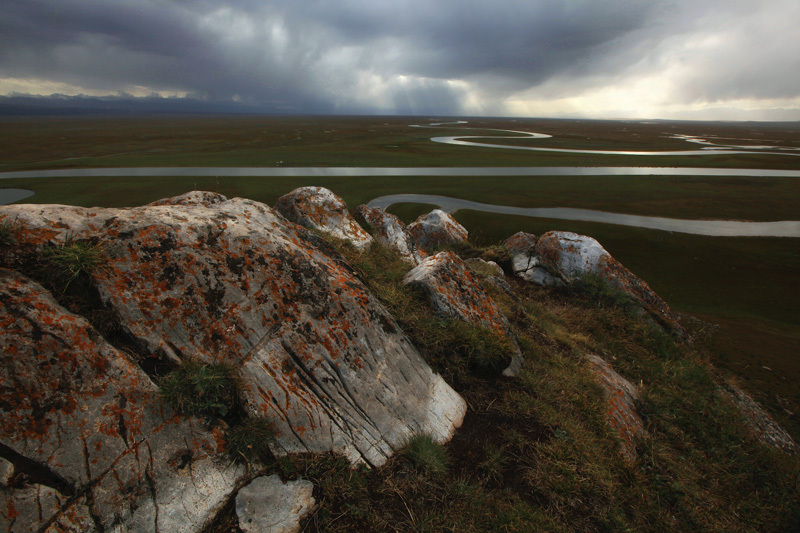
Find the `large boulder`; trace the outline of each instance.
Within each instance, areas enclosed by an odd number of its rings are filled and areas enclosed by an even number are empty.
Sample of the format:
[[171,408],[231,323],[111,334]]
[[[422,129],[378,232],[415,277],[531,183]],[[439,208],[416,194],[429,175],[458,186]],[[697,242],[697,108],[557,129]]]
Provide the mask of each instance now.
[[509,340],[515,353],[509,366],[502,373],[507,376],[514,376],[518,374],[522,365],[521,352],[516,342],[515,336],[506,317],[480,283],[477,277],[471,273],[463,261],[452,252],[441,252],[427,258],[406,274],[403,280],[404,285],[421,288],[428,296],[430,304],[439,315],[463,321],[472,325],[483,327],[497,335]]
[[404,261],[416,265],[428,255],[417,247],[416,243],[407,228],[399,218],[379,208],[373,208],[366,205],[360,205],[356,210],[373,229],[375,233],[375,240],[397,252]]
[[413,435],[425,432],[441,443],[449,439],[464,417],[466,403],[428,366],[388,312],[326,243],[258,202],[209,194],[193,193],[147,206],[127,209],[108,209],[42,205],[17,205],[0,208],[0,213],[15,221],[14,241],[22,248],[31,249],[51,240],[94,239],[102,250],[107,263],[93,275],[102,302],[117,313],[122,327],[144,350],[173,360],[226,361],[235,365],[240,375],[247,412],[271,419],[278,433],[275,453],[336,451],[353,462],[380,465]]
[[584,281],[603,283],[625,295],[629,300],[661,325],[685,339],[688,337],[675,314],[665,302],[642,280],[633,274],[614,258],[593,238],[569,232],[551,231],[539,237],[521,232],[510,237],[505,244],[512,254],[512,267],[517,276],[544,286],[555,286],[568,285]]
[[65,530],[102,530],[120,526],[123,530],[198,531],[220,509],[245,473],[220,454],[224,446],[221,429],[210,430],[196,419],[179,417],[159,399],[157,386],[127,355],[113,348],[81,317],[64,310],[44,288],[15,272],[0,268],[0,342],[3,346],[0,368],[1,413],[0,441],[9,451],[17,475],[38,480],[35,485],[7,486],[3,491],[6,526],[15,530],[35,530],[56,523]]
[[636,408],[636,402],[639,397],[639,392],[635,386],[619,374],[602,358],[593,354],[587,354],[586,359],[593,374],[603,390],[607,405],[606,418],[608,423],[620,439],[620,450],[624,458],[632,462],[637,458],[636,445],[636,440],[645,434],[644,424]]
[[439,209],[435,209],[429,213],[421,216],[407,227],[418,248],[430,253],[441,247],[468,239],[468,231],[448,213]]
[[291,221],[310,229],[317,230],[331,235],[337,238],[349,241],[359,249],[365,249],[371,244],[372,238],[355,220],[350,214],[344,201],[338,196],[326,188],[314,186],[306,186],[294,190],[279,198],[274,209]]

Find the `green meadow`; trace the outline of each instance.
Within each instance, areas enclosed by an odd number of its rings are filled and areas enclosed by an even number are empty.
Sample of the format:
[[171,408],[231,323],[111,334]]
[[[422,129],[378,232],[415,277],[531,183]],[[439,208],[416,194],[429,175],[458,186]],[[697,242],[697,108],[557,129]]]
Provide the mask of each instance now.
[[[470,124],[412,129],[408,124],[427,124],[430,120],[418,117],[83,117],[79,118],[17,118],[0,120],[0,171],[69,168],[160,166],[277,166],[298,167],[331,166],[399,167],[430,166],[671,166],[800,170],[800,157],[739,154],[700,156],[636,156],[553,153],[443,145],[429,141],[431,136],[464,135],[505,135],[491,128],[549,133],[552,139],[491,139],[484,142],[586,149],[641,150],[694,150],[699,146],[671,137],[678,134],[715,137],[715,142],[770,144],[788,147],[800,147],[800,127],[796,124],[707,123],[540,120],[536,119],[468,119]],[[539,234],[556,228],[594,236],[624,265],[648,282],[674,309],[701,319],[714,334],[710,358],[722,372],[732,372],[796,437],[800,437],[800,376],[800,239],[706,237],[610,225],[460,211],[454,216],[469,229],[473,242],[486,245],[497,243],[519,230]],[[441,194],[487,203],[528,207],[576,207],[639,215],[694,219],[769,220],[800,220],[800,178],[690,176],[524,177],[175,177],[101,177],[2,179],[0,187],[29,188],[36,193],[24,202],[103,206],[134,206],[199,188],[274,204],[278,197],[302,185],[326,186],[341,196],[352,209],[378,196],[401,193]],[[432,208],[428,205],[398,204],[389,209],[407,222]]]

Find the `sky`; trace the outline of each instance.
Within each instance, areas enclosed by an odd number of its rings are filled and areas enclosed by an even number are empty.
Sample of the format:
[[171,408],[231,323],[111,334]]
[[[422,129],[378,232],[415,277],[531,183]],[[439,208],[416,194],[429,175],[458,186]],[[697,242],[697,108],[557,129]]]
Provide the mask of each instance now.
[[0,16],[0,94],[156,96],[240,102],[274,112],[314,113],[729,120],[800,120],[800,0],[360,0],[4,0]]

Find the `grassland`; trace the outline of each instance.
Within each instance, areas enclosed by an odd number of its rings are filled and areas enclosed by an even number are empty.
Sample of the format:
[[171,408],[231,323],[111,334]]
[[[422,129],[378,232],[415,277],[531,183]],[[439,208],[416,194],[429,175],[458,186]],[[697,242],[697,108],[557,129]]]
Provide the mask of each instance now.
[[[427,120],[392,117],[253,117],[115,118],[4,119],[0,132],[0,170],[120,166],[672,166],[800,169],[800,158],[747,155],[687,157],[639,157],[556,154],[450,146],[429,142],[431,136],[481,133],[449,126],[432,129],[407,127]],[[673,307],[719,325],[717,364],[738,374],[796,437],[800,437],[800,424],[793,412],[800,412],[800,315],[796,304],[800,289],[800,242],[796,239],[709,238],[606,225],[464,212],[456,214],[478,243],[495,243],[520,230],[536,233],[562,228],[594,236],[629,269],[649,282]],[[633,214],[701,219],[800,220],[800,181],[789,178],[696,177],[413,177],[347,178],[153,177],[143,178],[75,178],[3,180],[0,186],[27,188],[37,191],[27,202],[104,206],[138,205],[195,189],[217,191],[228,196],[242,196],[272,204],[281,195],[301,185],[321,185],[334,190],[352,207],[384,194],[407,193],[443,194],[489,203],[530,207],[578,207]],[[530,141],[507,139],[508,143],[548,143],[552,146],[595,149],[678,150],[697,147],[670,137],[675,134],[724,137],[726,142],[798,146],[800,135],[797,124],[643,123],[602,121],[475,119],[467,126],[553,133],[553,139]],[[408,221],[431,206],[397,205],[391,209]]]
[[[430,128],[409,128],[410,123],[425,124],[430,120],[419,117],[149,117],[145,118],[123,117],[65,118],[45,118],[3,119],[0,131],[0,169],[70,168],[148,166],[557,166],[696,166],[700,167],[797,169],[798,158],[743,154],[694,157],[632,157],[628,156],[532,152],[451,146],[429,142],[430,136],[477,135],[482,131],[459,126]],[[744,143],[788,145],[799,135],[791,126],[772,124],[757,128],[750,124],[696,123],[677,122],[646,124],[637,122],[524,119],[513,120],[476,118],[469,121],[468,127],[521,130],[553,134],[554,138],[534,141],[508,139],[508,143],[583,149],[679,150],[696,149],[697,145],[671,138],[675,134],[755,139]],[[484,131],[492,135],[503,135],[495,131]]]

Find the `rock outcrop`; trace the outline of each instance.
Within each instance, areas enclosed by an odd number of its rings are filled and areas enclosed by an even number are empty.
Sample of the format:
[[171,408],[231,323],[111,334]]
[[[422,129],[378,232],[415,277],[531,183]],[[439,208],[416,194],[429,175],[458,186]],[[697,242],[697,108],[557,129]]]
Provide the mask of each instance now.
[[467,268],[463,261],[452,252],[441,252],[427,258],[405,275],[403,284],[419,287],[425,291],[434,310],[440,315],[460,320],[476,326],[483,327],[502,337],[508,339],[516,353],[508,367],[502,373],[507,376],[516,376],[522,367],[521,353],[507,319],[477,279]]
[[588,280],[607,284],[611,288],[620,292],[658,323],[686,340],[687,335],[676,316],[665,302],[642,280],[633,274],[614,258],[593,238],[569,232],[551,231],[539,237],[521,232],[514,235],[505,242],[506,246],[512,254],[512,267],[517,276],[544,286],[560,286]]
[[66,239],[94,239],[103,250],[107,264],[93,278],[103,302],[117,313],[122,326],[146,351],[175,360],[191,358],[207,362],[229,361],[238,367],[248,412],[272,419],[278,432],[276,453],[336,451],[355,461],[379,466],[414,433],[429,433],[440,443],[449,439],[462,420],[466,404],[438,375],[434,375],[392,317],[323,240],[288,222],[263,204],[243,199],[229,200],[219,195],[193,193],[148,206],[128,209],[87,209],[74,207],[30,205],[4,207],[2,212],[16,220],[15,241],[28,248]]
[[421,216],[407,227],[418,248],[430,253],[442,246],[468,240],[468,231],[448,213],[439,209],[435,209],[429,213]]
[[417,247],[416,242],[407,228],[399,218],[379,208],[373,208],[366,205],[360,205],[357,210],[368,224],[373,228],[376,240],[384,245],[397,252],[404,261],[416,265],[428,255]]
[[595,354],[587,354],[586,359],[590,364],[590,369],[603,389],[607,404],[606,419],[620,439],[621,453],[627,460],[633,462],[637,459],[636,444],[636,439],[645,433],[643,422],[636,408],[636,402],[639,397],[637,388],[613,369],[605,360]]
[[26,530],[55,526],[70,530],[138,529],[157,531],[196,531],[212,518],[241,478],[242,470],[218,459],[223,445],[221,430],[209,430],[198,420],[178,416],[161,402],[156,385],[127,355],[113,348],[82,318],[63,309],[46,290],[16,272],[1,269],[0,276],[0,340],[3,346],[0,380],[3,401],[0,439],[15,467],[16,473],[38,479],[37,485],[5,488],[4,520],[9,529]]
[[279,198],[274,209],[291,221],[310,229],[321,231],[340,239],[347,240],[360,249],[368,247],[372,241],[372,237],[360,226],[350,214],[344,201],[331,191],[322,187],[309,186],[296,189]]

